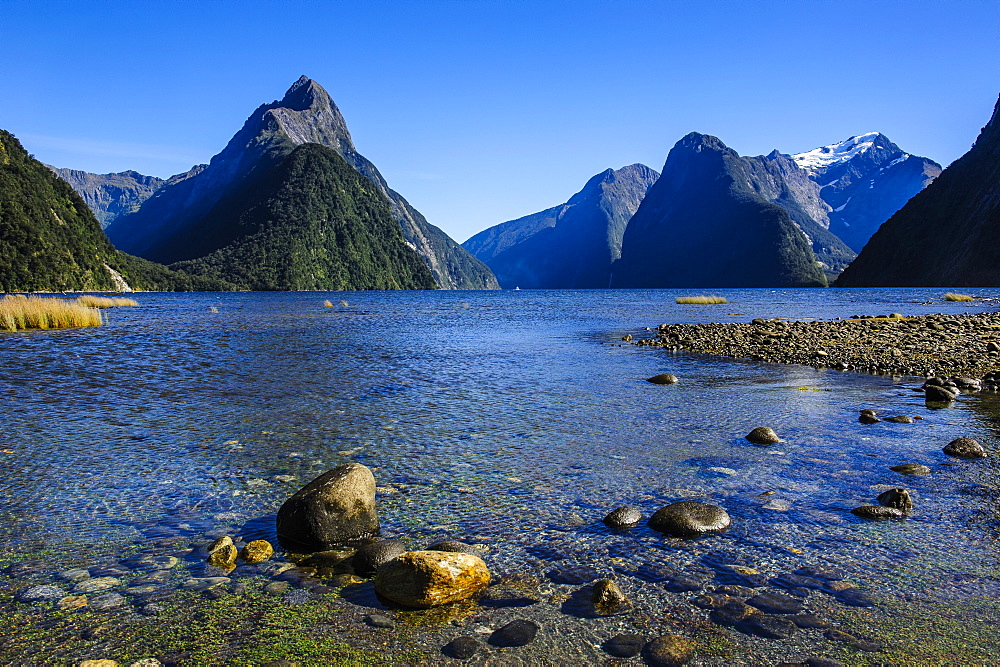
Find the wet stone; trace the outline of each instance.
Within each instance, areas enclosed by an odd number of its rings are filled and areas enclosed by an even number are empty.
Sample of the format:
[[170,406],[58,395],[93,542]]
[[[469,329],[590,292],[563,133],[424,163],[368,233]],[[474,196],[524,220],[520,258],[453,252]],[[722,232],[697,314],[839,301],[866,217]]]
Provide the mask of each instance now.
[[834,641],[845,642],[844,643],[857,641],[856,637],[848,633],[835,629],[828,629],[823,634],[824,637],[829,640]]
[[642,653],[646,664],[652,667],[672,667],[686,664],[692,660],[695,654],[694,645],[690,640],[672,635],[663,635],[652,640],[645,646]]
[[668,505],[657,510],[648,521],[649,528],[676,537],[684,538],[724,530],[730,526],[731,520],[726,510],[721,507],[711,504],[692,501],[680,501]]
[[356,573],[364,576],[374,574],[379,567],[397,558],[408,550],[406,545],[398,540],[381,540],[373,543],[366,544],[358,548],[352,559],[352,564]]
[[842,573],[829,567],[820,565],[808,565],[799,568],[794,572],[795,574],[831,581],[838,581],[844,578]]
[[803,602],[799,599],[778,593],[764,592],[753,597],[747,600],[747,604],[755,607],[766,613],[777,614],[795,614],[803,610]]
[[474,656],[479,649],[480,645],[476,638],[469,636],[461,636],[452,640],[442,648],[442,653],[449,657],[462,660],[468,659]]
[[924,465],[911,463],[892,466],[889,469],[895,472],[906,475],[921,476],[929,475],[931,473],[931,469]]
[[575,585],[585,584],[595,580],[601,578],[602,574],[592,567],[584,566],[579,567],[561,568],[556,568],[547,572],[546,576],[555,583]]
[[901,510],[894,508],[882,506],[863,506],[851,510],[851,513],[860,518],[876,521],[880,521],[906,518],[906,513]]
[[263,591],[269,595],[282,595],[291,588],[291,584],[286,581],[274,581],[276,582],[271,582],[264,586]]
[[654,384],[665,385],[673,384],[678,382],[678,378],[676,376],[666,373],[668,374],[659,374],[646,379],[646,381]]
[[391,628],[395,626],[393,619],[387,616],[379,614],[369,614],[364,617],[364,622],[371,627],[378,628]]
[[76,568],[59,572],[56,576],[59,579],[73,583],[78,583],[91,577],[90,572],[84,568]]
[[908,512],[913,509],[913,502],[908,490],[903,488],[894,488],[885,491],[877,497],[877,501],[884,506],[898,509],[905,512]]
[[788,618],[799,627],[805,629],[824,629],[829,627],[830,623],[815,614],[809,613],[791,615]]
[[904,415],[888,417],[884,421],[896,423],[910,424],[914,423],[914,419],[912,417]]
[[604,517],[603,522],[610,527],[614,529],[626,529],[634,527],[641,521],[642,517],[641,513],[637,508],[629,506],[623,506],[614,510]]
[[721,607],[713,611],[709,615],[709,619],[717,624],[727,626],[731,626],[754,615],[759,615],[761,612],[757,609],[738,600],[731,600]]
[[309,603],[312,599],[312,595],[309,590],[303,589],[294,589],[296,590],[287,591],[283,596],[284,602],[291,605],[299,605]]
[[156,616],[166,612],[166,606],[158,603],[150,603],[141,607],[140,613],[147,616]]
[[769,445],[777,443],[781,441],[777,434],[772,428],[763,426],[755,428],[747,434],[746,439],[750,442],[757,445]]
[[39,602],[54,602],[66,596],[65,591],[55,586],[47,585],[38,585],[29,587],[18,592],[15,598],[20,602],[34,603]]
[[763,614],[757,614],[744,619],[735,625],[736,629],[745,633],[771,639],[786,639],[792,636],[798,630],[798,626],[788,618]]
[[845,663],[832,659],[817,657],[813,657],[805,660],[804,664],[808,667],[845,667]]
[[963,438],[954,439],[942,449],[945,454],[959,458],[987,458],[987,453],[979,442],[971,438]]
[[88,605],[88,599],[86,595],[71,595],[60,599],[57,603],[57,608],[65,610],[80,608],[84,607]]
[[97,611],[103,611],[117,608],[122,606],[125,602],[125,598],[121,595],[117,593],[105,593],[90,600],[90,607]]
[[770,580],[771,585],[788,590],[801,588],[812,589],[822,589],[825,583],[820,579],[803,575],[790,573],[786,573]]
[[469,544],[454,540],[443,540],[427,546],[424,550],[449,552],[458,553],[463,553],[482,557],[483,551]]
[[691,602],[694,606],[704,609],[710,610],[720,608],[729,602],[731,599],[728,595],[710,594],[703,594],[692,599]]
[[513,647],[524,646],[534,641],[540,628],[538,624],[529,620],[515,620],[496,630],[491,634],[488,640],[491,645],[502,647]]
[[603,650],[610,655],[614,657],[625,658],[630,658],[639,655],[642,651],[647,642],[644,637],[632,634],[621,634],[607,640],[602,646]]
[[846,590],[840,591],[835,593],[835,598],[840,602],[848,606],[865,607],[873,607],[877,604],[870,596],[856,588],[851,588]]

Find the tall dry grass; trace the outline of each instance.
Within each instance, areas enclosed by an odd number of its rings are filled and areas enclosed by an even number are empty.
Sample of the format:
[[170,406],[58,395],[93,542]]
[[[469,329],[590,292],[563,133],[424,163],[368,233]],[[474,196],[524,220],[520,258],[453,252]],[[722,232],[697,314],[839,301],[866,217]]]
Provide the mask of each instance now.
[[12,332],[30,329],[48,329],[99,326],[104,323],[99,309],[86,306],[74,301],[56,298],[30,297],[8,295],[0,300],[0,329]]
[[676,297],[676,304],[699,304],[703,305],[710,304],[724,304],[728,303],[727,299],[723,297],[713,296],[692,296],[688,297]]
[[945,293],[945,299],[949,301],[962,302],[969,301],[973,301],[975,297],[968,295],[956,293]]
[[82,295],[76,300],[82,305],[90,307],[101,308],[128,307],[139,306],[138,302],[131,298],[117,297],[114,298],[91,295]]

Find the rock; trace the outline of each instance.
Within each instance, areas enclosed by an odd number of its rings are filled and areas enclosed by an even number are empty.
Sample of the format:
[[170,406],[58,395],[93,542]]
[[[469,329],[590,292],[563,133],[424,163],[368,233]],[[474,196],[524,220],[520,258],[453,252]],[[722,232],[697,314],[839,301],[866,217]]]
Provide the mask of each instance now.
[[727,595],[713,594],[706,593],[698,596],[690,600],[691,604],[702,609],[711,610],[720,608],[733,599]]
[[914,419],[912,417],[905,415],[900,415],[886,418],[885,421],[889,422],[910,424],[914,423]]
[[77,667],[118,667],[118,663],[116,661],[108,659],[89,659],[81,661],[77,665]]
[[364,617],[364,622],[371,627],[380,628],[391,628],[395,626],[393,619],[387,616],[379,614],[369,614]]
[[154,658],[145,658],[131,663],[128,667],[159,667],[163,664],[158,659]]
[[140,609],[140,613],[147,616],[156,616],[161,614],[166,611],[166,606],[156,603],[150,603],[145,605]]
[[633,340],[633,336],[631,334],[627,334],[623,336],[622,335],[621,340],[625,342],[630,342]]
[[903,488],[894,488],[885,491],[878,496],[877,500],[880,504],[891,508],[895,508],[907,513],[911,511],[913,507],[913,502],[908,490]]
[[277,531],[280,539],[293,546],[315,551],[354,541],[367,539],[378,535],[380,528],[375,506],[375,479],[370,470],[361,464],[352,462],[340,466],[321,475],[303,487],[283,504],[277,513]]
[[230,577],[205,577],[201,578],[193,578],[183,583],[181,588],[197,591],[205,591],[215,587],[227,584],[231,582]]
[[746,439],[753,444],[762,445],[768,445],[777,443],[781,441],[773,429],[764,426],[754,428],[751,432],[747,434]]
[[979,442],[971,438],[962,437],[952,441],[943,448],[943,452],[948,455],[960,458],[987,458],[987,453]]
[[678,378],[671,374],[659,374],[652,377],[646,379],[646,381],[652,383],[656,384],[663,385],[673,384],[678,382]]
[[927,385],[925,389],[925,402],[947,403],[952,402],[957,398],[957,392],[951,391],[947,388],[935,385]]
[[231,542],[228,544],[224,544],[209,553],[207,560],[208,564],[221,570],[228,572],[235,568],[238,555],[238,550]]
[[647,664],[653,667],[672,667],[686,664],[692,660],[695,654],[694,645],[690,640],[672,635],[662,635],[649,642],[643,649],[643,657]]
[[122,606],[125,602],[125,598],[121,595],[117,593],[106,593],[90,600],[89,608],[99,611],[103,611],[117,608]]
[[709,615],[709,619],[720,625],[731,626],[748,618],[753,615],[757,615],[761,613],[759,610],[738,600],[731,600],[721,607],[713,611]]
[[654,513],[648,522],[649,527],[656,531],[677,537],[690,537],[723,530],[730,526],[731,520],[727,512],[719,506],[693,501],[679,501],[661,508]]
[[488,642],[492,645],[500,647],[515,647],[527,645],[535,639],[540,626],[535,622],[528,620],[515,620],[494,631],[489,637]]
[[844,663],[836,660],[819,657],[812,657],[806,659],[803,664],[807,667],[845,667]]
[[352,559],[352,564],[356,573],[363,576],[369,576],[375,573],[380,566],[398,557],[407,551],[405,544],[398,540],[381,540],[377,542],[366,544],[358,548]]
[[[312,601],[313,599],[312,593],[308,590],[299,588],[299,589],[288,590],[281,596],[284,602],[291,605],[299,605],[306,604]],[[215,592],[216,589],[209,592]]]
[[622,506],[609,513],[603,520],[605,524],[614,529],[626,529],[634,527],[641,521],[642,517],[641,513],[637,508],[628,506]]
[[84,568],[76,568],[59,572],[56,576],[59,579],[73,583],[78,583],[91,577],[91,576],[88,570]]
[[277,596],[286,593],[291,588],[291,584],[286,581],[275,581],[267,584],[263,587],[263,592],[269,595]]
[[802,613],[787,617],[800,628],[807,629],[827,629],[830,625],[828,622],[812,613]]
[[803,610],[803,602],[799,599],[778,593],[770,592],[763,592],[747,600],[747,604],[755,607],[766,613],[777,614],[795,614]]
[[850,606],[865,607],[872,607],[876,606],[876,602],[868,595],[862,591],[856,588],[850,588],[835,593],[834,597],[842,603]]
[[377,571],[374,584],[376,591],[384,597],[405,607],[428,608],[466,599],[485,589],[489,584],[491,577],[486,565],[478,556],[460,553],[433,551],[412,551],[403,554],[381,566]]
[[473,657],[478,650],[480,645],[478,641],[472,636],[462,636],[454,639],[442,648],[442,652],[447,656],[455,659],[464,660]]
[[476,547],[459,541],[451,540],[443,540],[428,546],[423,550],[430,551],[440,551],[460,553],[464,553],[474,555],[481,555],[482,551]]
[[863,424],[871,424],[881,422],[881,419],[878,418],[874,410],[866,409],[861,411],[859,418],[859,422]]
[[606,615],[614,613],[623,607],[629,606],[630,604],[626,596],[619,586],[612,579],[601,579],[593,584],[592,599],[595,608],[599,614]]
[[792,621],[786,618],[764,614],[752,615],[736,624],[736,629],[747,634],[751,634],[770,639],[787,639],[797,632],[798,626]]
[[273,546],[267,540],[255,540],[248,543],[239,554],[240,557],[244,562],[252,564],[260,563],[268,560],[273,556],[274,552]]
[[575,566],[555,568],[546,572],[546,576],[552,581],[556,583],[574,585],[585,584],[595,580],[601,577],[601,573],[596,569],[590,566],[582,565]]
[[621,634],[607,640],[602,646],[603,650],[610,655],[614,657],[625,658],[630,658],[639,655],[647,642],[641,635]]
[[226,546],[235,546],[233,541],[231,537],[227,535],[218,538],[211,543],[208,548],[209,553],[216,551],[216,550]]
[[29,603],[44,602],[53,602],[62,599],[66,595],[65,591],[55,586],[49,585],[37,585],[23,589],[16,594],[17,601]]
[[110,589],[121,585],[121,580],[115,577],[98,577],[85,580],[79,583],[73,588],[73,592],[79,594],[85,594],[98,592]]
[[931,474],[931,469],[925,465],[909,463],[911,464],[901,464],[889,467],[891,471],[906,475],[923,476]]
[[88,604],[88,599],[86,595],[71,595],[62,598],[57,602],[57,606],[59,609],[66,610],[86,607]]
[[906,513],[899,509],[881,506],[862,506],[851,510],[851,513],[860,518],[876,521],[904,518],[906,517]]

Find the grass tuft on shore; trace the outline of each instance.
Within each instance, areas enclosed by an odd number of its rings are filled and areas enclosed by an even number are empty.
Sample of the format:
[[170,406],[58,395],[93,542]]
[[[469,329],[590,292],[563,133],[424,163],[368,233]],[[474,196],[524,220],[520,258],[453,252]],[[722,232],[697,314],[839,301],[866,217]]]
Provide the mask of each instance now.
[[140,305],[134,299],[121,297],[106,297],[91,295],[82,295],[76,300],[82,305],[90,307],[99,308],[134,307]]
[[687,297],[676,297],[676,304],[698,304],[702,305],[715,304],[724,304],[728,303],[727,299],[723,297],[713,296],[691,296]]
[[945,299],[949,301],[960,302],[973,301],[974,297],[973,296],[957,293],[949,293],[951,292],[945,294]]
[[6,295],[0,302],[0,329],[10,332],[32,329],[51,329],[99,326],[104,324],[99,310],[74,301],[54,298],[29,297]]

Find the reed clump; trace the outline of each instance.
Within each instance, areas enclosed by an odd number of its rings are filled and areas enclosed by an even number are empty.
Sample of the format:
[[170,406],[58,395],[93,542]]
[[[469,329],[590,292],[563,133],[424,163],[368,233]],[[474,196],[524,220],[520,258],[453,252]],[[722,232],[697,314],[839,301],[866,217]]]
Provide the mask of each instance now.
[[975,300],[973,296],[957,293],[945,293],[945,299],[949,301],[962,302]]
[[99,309],[86,306],[75,301],[54,298],[28,297],[7,295],[0,300],[0,329],[10,332],[31,329],[49,329],[99,326],[104,323]]
[[323,303],[324,307],[328,308],[332,308],[333,307],[333,303],[329,300],[325,300]]
[[82,305],[90,307],[101,308],[132,307],[140,305],[134,299],[121,297],[107,297],[91,295],[82,295],[76,300]]
[[702,305],[713,304],[724,304],[728,303],[727,299],[723,297],[713,296],[691,296],[687,297],[676,297],[676,304],[698,304]]

